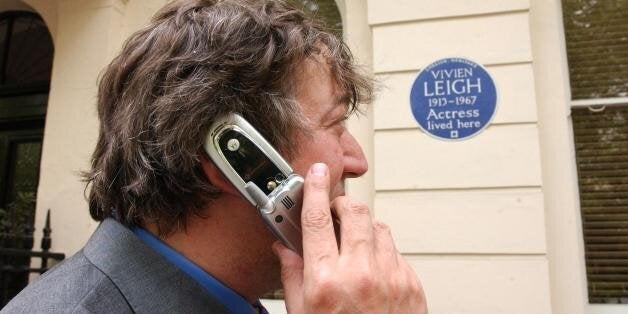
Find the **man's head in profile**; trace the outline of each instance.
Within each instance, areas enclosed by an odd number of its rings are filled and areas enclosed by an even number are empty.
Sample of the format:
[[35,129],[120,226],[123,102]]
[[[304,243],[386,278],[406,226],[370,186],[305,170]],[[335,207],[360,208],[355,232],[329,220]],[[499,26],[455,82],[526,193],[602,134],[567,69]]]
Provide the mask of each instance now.
[[169,245],[251,300],[280,285],[278,265],[270,246],[276,240],[266,227],[256,211],[221,174],[201,149],[209,128],[216,118],[231,112],[242,114],[281,152],[298,174],[305,174],[313,163],[322,162],[328,164],[331,182],[331,198],[344,194],[343,178],[361,176],[367,169],[367,163],[358,144],[345,127],[345,119],[357,109],[357,104],[370,101],[371,91],[369,79],[358,72],[348,49],[343,42],[298,10],[281,1],[235,0],[191,0],[174,2],[159,11],[148,26],[130,37],[119,54],[102,74],[98,98],[100,135],[87,178],[90,184],[89,200],[91,216],[98,220],[113,218],[128,226],[140,226],[157,235]]
[[[186,0],[172,2],[158,12],[147,27],[132,35],[101,76],[98,96],[99,138],[92,160],[92,169],[84,175],[89,185],[89,209],[93,218],[102,222],[83,249],[41,277],[13,299],[3,312],[174,313],[265,313],[258,300],[265,292],[284,286],[286,309],[295,313],[426,313],[425,297],[417,276],[395,247],[391,232],[385,225],[372,219],[368,206],[344,194],[343,179],[362,175],[369,169],[362,150],[345,125],[346,118],[372,97],[370,79],[358,72],[349,51],[342,41],[283,1],[261,0]],[[301,215],[302,257],[277,241],[258,213],[208,158],[202,147],[212,123],[228,113],[241,114],[286,158],[296,173],[304,177]]]

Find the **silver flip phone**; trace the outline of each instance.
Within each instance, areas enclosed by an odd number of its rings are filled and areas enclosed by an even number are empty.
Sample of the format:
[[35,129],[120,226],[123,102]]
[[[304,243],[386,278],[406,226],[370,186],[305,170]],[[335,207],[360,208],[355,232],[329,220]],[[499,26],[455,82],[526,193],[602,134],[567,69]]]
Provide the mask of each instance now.
[[290,166],[272,146],[264,138],[257,130],[242,117],[233,113],[216,120],[211,127],[203,147],[211,159],[224,175],[250,203],[257,208],[261,216],[274,235],[289,248],[302,255],[301,213],[303,181],[303,177],[295,174]]

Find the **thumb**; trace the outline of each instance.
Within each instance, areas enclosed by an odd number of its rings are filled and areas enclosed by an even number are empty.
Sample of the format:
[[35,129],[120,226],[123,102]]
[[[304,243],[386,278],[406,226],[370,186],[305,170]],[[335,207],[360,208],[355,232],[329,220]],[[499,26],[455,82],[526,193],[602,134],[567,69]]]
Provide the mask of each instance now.
[[276,241],[272,247],[273,251],[280,261],[281,267],[281,279],[284,290],[286,307],[289,313],[303,313],[303,259],[298,254],[284,246],[280,241]]

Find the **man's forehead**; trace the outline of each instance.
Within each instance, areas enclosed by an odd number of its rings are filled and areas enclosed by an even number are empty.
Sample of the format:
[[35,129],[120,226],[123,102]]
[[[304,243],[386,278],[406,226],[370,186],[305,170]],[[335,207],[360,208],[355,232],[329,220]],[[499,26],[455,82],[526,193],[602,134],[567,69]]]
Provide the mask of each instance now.
[[344,115],[349,106],[350,96],[348,92],[340,87],[335,78],[327,61],[324,57],[312,57],[303,62],[301,66],[302,71],[298,71],[296,75],[296,97],[299,102],[304,113],[312,118],[316,118],[320,121],[330,118],[335,119],[337,115]]

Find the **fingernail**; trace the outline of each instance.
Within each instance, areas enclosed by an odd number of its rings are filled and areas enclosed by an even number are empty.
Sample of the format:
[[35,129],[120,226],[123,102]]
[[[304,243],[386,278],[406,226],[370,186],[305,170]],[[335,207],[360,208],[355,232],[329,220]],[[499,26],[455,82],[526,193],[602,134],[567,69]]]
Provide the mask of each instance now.
[[327,170],[327,166],[323,163],[316,163],[312,166],[311,170],[311,173],[314,175],[319,176],[323,176],[325,175]]

